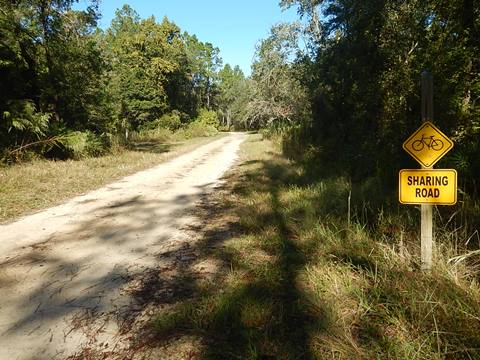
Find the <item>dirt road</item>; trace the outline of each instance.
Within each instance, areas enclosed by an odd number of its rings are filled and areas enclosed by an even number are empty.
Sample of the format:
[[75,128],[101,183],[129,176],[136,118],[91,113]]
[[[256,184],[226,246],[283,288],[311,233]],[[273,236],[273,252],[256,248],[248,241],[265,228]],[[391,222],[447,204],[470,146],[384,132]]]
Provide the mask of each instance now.
[[221,176],[235,161],[237,150],[246,135],[232,134],[153,168],[136,174],[103,188],[75,198],[64,204],[0,227],[0,359],[63,359],[91,347],[101,347],[105,353],[122,346],[121,336],[125,337],[125,323],[129,321],[128,315],[138,307],[138,297],[133,297],[128,289],[136,275],[144,273],[163,261],[162,255],[189,244],[188,232],[181,229],[195,221],[195,203],[218,183]]

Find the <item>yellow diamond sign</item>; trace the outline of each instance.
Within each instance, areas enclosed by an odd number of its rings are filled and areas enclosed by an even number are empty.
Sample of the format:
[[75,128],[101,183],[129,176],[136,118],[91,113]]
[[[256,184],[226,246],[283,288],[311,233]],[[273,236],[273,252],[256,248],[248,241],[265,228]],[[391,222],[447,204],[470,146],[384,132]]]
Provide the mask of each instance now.
[[453,146],[453,142],[435,126],[430,122],[425,122],[418,130],[403,143],[403,148],[416,160],[422,165],[426,167],[431,167],[447,153]]

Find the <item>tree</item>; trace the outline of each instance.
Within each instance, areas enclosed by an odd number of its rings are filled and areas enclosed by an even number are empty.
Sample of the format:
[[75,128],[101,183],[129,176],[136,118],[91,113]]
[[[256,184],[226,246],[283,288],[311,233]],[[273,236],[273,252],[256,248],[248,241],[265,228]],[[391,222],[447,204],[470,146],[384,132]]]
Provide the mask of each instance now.
[[217,93],[217,74],[222,64],[222,60],[219,54],[219,49],[210,43],[201,43],[196,36],[184,33],[183,37],[185,42],[187,55],[190,66],[191,76],[193,86],[193,90],[201,107],[205,107],[209,109],[213,107],[215,102],[214,97]]
[[[477,1],[468,0],[444,1],[427,1],[411,0],[399,2],[388,0],[365,1],[351,0],[281,0],[282,7],[297,6],[300,16],[307,21],[304,30],[309,36],[309,59],[297,59],[303,63],[311,62],[311,70],[297,79],[308,85],[313,117],[313,123],[309,132],[314,142],[321,144],[325,158],[335,158],[355,181],[378,174],[384,179],[395,179],[395,174],[402,162],[408,167],[408,158],[399,150],[403,141],[419,124],[420,109],[419,82],[421,72],[426,68],[433,73],[435,81],[434,101],[436,109],[435,122],[447,133],[455,137],[457,153],[444,160],[457,164],[467,178],[475,180],[480,172],[478,129],[480,110],[478,99],[480,95],[480,61],[477,55],[480,45],[480,7]],[[478,187],[474,180],[465,185],[474,191]]]
[[134,10],[127,5],[117,11],[109,29],[104,32],[96,27],[99,16],[97,0],[89,1],[85,11],[75,11],[73,5],[78,0],[0,0],[0,143],[0,151],[14,147],[24,148],[28,143],[45,143],[53,139],[69,139],[59,146],[64,156],[68,156],[67,142],[73,139],[93,139],[92,142],[107,144],[111,135],[119,131],[138,130],[163,123],[165,119],[174,119],[175,127],[194,119],[203,107],[215,112],[219,106],[220,94],[218,73],[222,63],[218,49],[211,44],[201,42],[194,35],[182,34],[177,26],[165,17],[160,23],[153,17],[142,20]]
[[[65,127],[82,129],[91,128],[100,132],[105,129],[109,120],[109,114],[102,95],[103,63],[95,38],[96,22],[98,17],[96,1],[92,1],[85,11],[72,11],[73,1],[38,0],[34,1],[19,0],[14,2],[2,1],[0,9],[0,68],[1,76],[0,108],[2,116],[6,121],[0,130],[3,146],[7,147],[30,141],[40,135],[59,131]],[[41,132],[31,130],[40,128],[33,124],[40,119],[43,125]],[[31,127],[25,123],[31,121]]]
[[236,66],[232,69],[230,65],[226,64],[218,74],[219,80],[219,93],[220,93],[218,102],[219,106],[219,112],[221,116],[221,124],[229,129],[235,123],[235,127],[239,127],[241,120],[243,120],[245,108],[249,98],[249,88],[247,80],[239,66]]
[[122,9],[117,11],[116,16],[113,20],[111,28],[107,30],[106,39],[111,70],[111,93],[118,104],[116,112],[120,122],[124,127],[136,129],[142,125],[155,120],[169,110],[169,102],[166,88],[173,75],[181,68],[182,55],[184,51],[178,27],[166,18],[159,25],[152,16],[145,20],[140,20],[138,15],[126,4]]
[[246,107],[246,117],[248,121],[249,127],[260,127],[276,123],[292,123],[308,116],[308,109],[306,88],[301,84],[296,73],[302,71],[302,67],[294,63],[295,56],[301,53],[298,41],[299,37],[298,24],[281,24],[272,28],[270,37],[261,41],[257,48],[254,62],[252,66],[252,82],[253,92],[251,98]]

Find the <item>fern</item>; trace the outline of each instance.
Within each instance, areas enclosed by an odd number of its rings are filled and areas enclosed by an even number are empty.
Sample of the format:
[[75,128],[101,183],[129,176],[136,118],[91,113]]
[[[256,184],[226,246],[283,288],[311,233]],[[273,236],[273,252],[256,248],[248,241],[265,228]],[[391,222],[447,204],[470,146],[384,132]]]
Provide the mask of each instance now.
[[34,103],[28,100],[17,100],[9,102],[8,110],[3,112],[2,117],[5,121],[8,132],[9,133],[16,131],[28,133],[26,135],[30,134],[39,139],[45,135],[50,123],[51,114],[47,113],[37,112]]
[[467,156],[460,151],[457,151],[457,152],[451,155],[450,159],[454,166],[457,171],[462,172],[468,171],[471,165],[468,156]]
[[83,154],[87,146],[87,134],[83,132],[78,131],[74,131],[64,135],[60,141],[60,142],[65,148],[69,150],[73,153],[75,157],[82,157]]
[[66,149],[70,152],[71,156],[78,159],[90,156],[98,156],[104,154],[106,146],[105,139],[97,135],[92,132],[87,130],[88,131],[75,131],[69,132],[64,135],[59,139],[59,143]]

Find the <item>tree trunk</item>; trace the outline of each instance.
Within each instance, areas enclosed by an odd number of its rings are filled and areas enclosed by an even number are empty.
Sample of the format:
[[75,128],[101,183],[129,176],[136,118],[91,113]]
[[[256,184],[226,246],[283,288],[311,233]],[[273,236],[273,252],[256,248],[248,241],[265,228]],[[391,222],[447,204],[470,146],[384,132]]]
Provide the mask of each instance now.
[[227,113],[227,123],[226,125],[228,130],[230,130],[231,122],[231,117],[230,110],[228,110]]
[[50,91],[47,92],[47,102],[50,102],[52,106],[53,117],[55,121],[60,122],[60,117],[58,109],[58,95],[52,96],[50,92],[51,90],[56,94],[54,82],[52,78],[53,68],[53,63],[52,56],[50,51],[49,42],[49,27],[48,23],[50,15],[50,4],[46,1],[41,1],[39,7],[39,12],[40,22],[42,27],[43,39],[43,46],[45,50],[45,56],[47,72],[47,86]]
[[207,109],[210,109],[210,78],[207,77],[206,88],[206,99],[207,101],[206,106],[207,104]]

